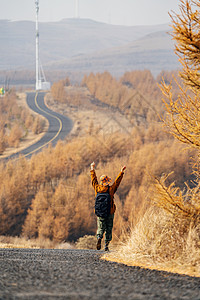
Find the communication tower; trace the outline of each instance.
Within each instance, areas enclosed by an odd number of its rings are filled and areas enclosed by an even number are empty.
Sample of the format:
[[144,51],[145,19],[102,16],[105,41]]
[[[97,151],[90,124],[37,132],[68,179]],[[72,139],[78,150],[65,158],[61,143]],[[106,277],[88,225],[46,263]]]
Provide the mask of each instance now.
[[50,88],[50,82],[47,82],[45,76],[42,66],[40,63],[39,56],[39,28],[38,24],[39,8],[39,0],[35,0],[36,12],[36,87],[35,85],[36,90],[49,90]]
[[75,0],[75,18],[78,19],[79,17],[79,0]]

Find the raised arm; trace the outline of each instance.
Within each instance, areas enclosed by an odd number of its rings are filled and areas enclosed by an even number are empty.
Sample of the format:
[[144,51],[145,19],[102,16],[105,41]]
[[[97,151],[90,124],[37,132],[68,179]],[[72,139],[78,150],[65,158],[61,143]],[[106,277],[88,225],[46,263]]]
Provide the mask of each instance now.
[[117,190],[117,189],[119,186],[123,177],[125,169],[126,169],[126,166],[123,166],[121,169],[121,170],[119,174],[115,180],[112,186],[111,187],[112,191],[113,189],[113,195]]
[[96,191],[96,185],[97,187],[98,183],[97,177],[95,171],[95,163],[93,163],[95,162],[91,163],[91,171],[90,169],[91,175],[91,179],[92,185]]

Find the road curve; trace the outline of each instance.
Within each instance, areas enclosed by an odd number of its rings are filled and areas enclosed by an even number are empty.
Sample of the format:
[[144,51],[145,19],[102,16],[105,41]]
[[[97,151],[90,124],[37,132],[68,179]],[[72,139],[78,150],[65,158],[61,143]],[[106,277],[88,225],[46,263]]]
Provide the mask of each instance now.
[[156,300],[167,300],[174,299],[195,300],[200,299],[200,278],[179,275],[165,272],[142,269],[138,267],[130,267],[120,264],[104,261],[99,258],[103,251],[87,250],[81,250],[17,249],[0,249],[0,299],[65,299],[79,300],[80,299],[117,299],[121,300],[125,299]]
[[27,103],[30,108],[37,113],[43,116],[47,119],[49,123],[49,127],[46,133],[39,141],[32,145],[12,155],[7,158],[16,158],[20,155],[30,158],[34,154],[40,151],[51,143],[54,147],[59,140],[64,140],[71,130],[73,126],[73,123],[71,119],[67,117],[55,112],[50,110],[45,104],[44,100],[45,92],[41,92],[39,93],[27,93]]

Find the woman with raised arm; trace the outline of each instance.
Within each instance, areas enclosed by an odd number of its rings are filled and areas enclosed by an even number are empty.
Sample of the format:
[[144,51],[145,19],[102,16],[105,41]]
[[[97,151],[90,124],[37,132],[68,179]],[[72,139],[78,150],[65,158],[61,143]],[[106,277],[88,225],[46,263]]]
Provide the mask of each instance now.
[[105,251],[109,251],[108,246],[112,238],[112,234],[114,215],[116,208],[114,201],[114,195],[118,188],[123,177],[126,166],[122,167],[120,172],[113,184],[110,185],[112,179],[106,175],[101,175],[99,184],[98,182],[95,170],[95,165],[94,161],[91,165],[91,177],[92,185],[95,191],[95,212],[97,216],[97,250],[101,250],[101,241],[103,237],[105,231]]

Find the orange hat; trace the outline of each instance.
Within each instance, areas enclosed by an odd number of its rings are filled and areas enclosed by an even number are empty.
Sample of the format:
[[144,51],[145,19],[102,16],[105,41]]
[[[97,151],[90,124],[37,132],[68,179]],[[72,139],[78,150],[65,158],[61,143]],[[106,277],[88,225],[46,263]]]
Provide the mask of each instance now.
[[109,177],[105,175],[102,175],[100,178],[100,184],[104,186],[106,186],[110,184],[112,179]]

